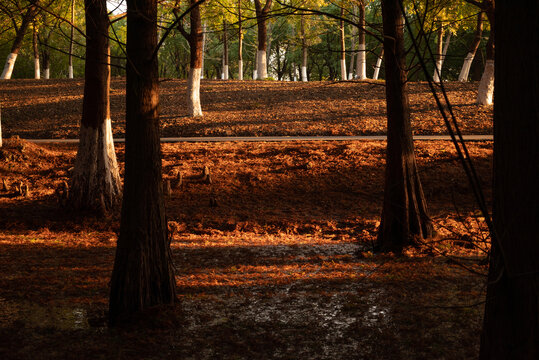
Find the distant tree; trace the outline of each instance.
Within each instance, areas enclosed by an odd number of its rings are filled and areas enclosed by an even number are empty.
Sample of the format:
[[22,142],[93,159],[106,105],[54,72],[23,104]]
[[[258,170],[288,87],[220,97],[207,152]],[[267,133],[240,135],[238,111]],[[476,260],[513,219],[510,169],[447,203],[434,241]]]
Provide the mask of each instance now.
[[477,22],[473,40],[470,44],[469,49],[462,66],[461,71],[458,78],[458,81],[465,82],[468,80],[469,72],[477,50],[480,44],[482,35],[483,27],[483,22],[482,20],[483,16],[482,12],[477,15]]
[[86,43],[85,77],[82,119],[80,129],[80,141],[71,183],[70,202],[75,209],[90,209],[105,212],[111,209],[119,200],[121,196],[121,184],[114,146],[111,126],[109,93],[110,85],[109,46],[108,30],[109,20],[107,13],[106,0],[85,0],[86,34],[87,38]]
[[162,183],[162,171],[159,130],[158,99],[158,62],[155,54],[157,45],[157,0],[127,0],[127,40],[126,121],[125,169],[124,191],[120,229],[111,282],[111,290],[109,304],[109,323],[113,326],[122,321],[124,317],[158,304],[172,304],[175,300],[175,281],[172,265],[165,213]]
[[[7,58],[3,71],[0,77],[2,79],[11,79],[12,74],[16,60],[22,45],[24,37],[30,25],[34,20],[34,19],[39,12],[39,0],[29,0],[28,4],[24,6],[18,2],[13,3],[16,7],[16,9],[11,9],[6,6],[1,9],[5,11],[9,11],[8,16],[12,16],[13,23],[16,33],[16,35],[11,47],[10,53]],[[15,19],[21,16],[21,21],[19,25]]]
[[[193,6],[189,14],[190,18],[190,30],[189,32],[185,29],[182,21],[178,21],[178,29],[188,42],[189,43],[190,57],[190,64],[187,87],[188,89],[188,107],[189,115],[194,117],[203,115],[200,100],[200,81],[202,74],[203,46],[203,36],[200,9],[200,5],[194,6],[198,0],[190,0],[188,5]],[[180,16],[180,11],[178,7],[175,7],[174,12],[177,18]]]
[[426,203],[421,184],[415,159],[413,140],[410,121],[407,88],[407,80],[403,34],[403,19],[398,0],[382,0],[382,7],[384,42],[384,59],[386,79],[387,125],[387,144],[384,198],[381,222],[379,227],[377,248],[381,251],[401,252],[403,247],[414,243],[414,239],[419,238],[423,239],[431,237],[434,231],[432,223],[428,215]]
[[495,11],[496,31],[494,122],[494,155],[493,218],[495,238],[492,242],[484,321],[481,339],[480,359],[539,359],[539,233],[536,228],[539,217],[539,166],[537,160],[539,156],[539,144],[536,137],[539,132],[539,61],[539,2],[535,0],[516,2],[499,0]]
[[267,23],[269,12],[271,8],[272,4],[272,0],[265,0],[262,4],[260,0],[254,0],[255,4],[256,15],[258,34],[257,67],[257,79],[264,79],[268,77],[267,68]]

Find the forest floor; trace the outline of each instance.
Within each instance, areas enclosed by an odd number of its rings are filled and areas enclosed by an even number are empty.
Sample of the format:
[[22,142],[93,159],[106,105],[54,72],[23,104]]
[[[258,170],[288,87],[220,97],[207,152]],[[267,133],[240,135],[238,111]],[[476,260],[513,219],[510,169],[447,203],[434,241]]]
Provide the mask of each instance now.
[[[201,84],[201,102],[204,113],[204,118],[187,118],[186,85],[185,80],[163,80],[160,84],[160,110],[163,137],[194,136],[354,135],[376,135],[385,134],[386,126],[385,89],[383,81],[353,82],[330,82],[224,81],[203,80]],[[15,80],[0,83],[0,101],[2,108],[2,129],[6,138],[16,134],[23,138],[77,138],[82,110],[83,80]],[[466,83],[452,82],[444,83],[455,114],[464,134],[492,134],[492,108],[475,104],[478,83]],[[414,132],[418,135],[446,134],[445,127],[434,100],[426,83],[409,83],[411,113]],[[111,114],[114,136],[124,137],[125,113],[125,79],[113,79],[111,83]]]
[[[385,142],[369,141],[265,143],[193,143],[163,144],[163,177],[173,181],[179,171],[186,180],[180,188],[174,188],[166,203],[179,300],[176,305],[147,311],[131,328],[107,329],[106,318],[109,285],[119,224],[119,210],[104,218],[74,213],[60,206],[54,191],[68,178],[77,149],[75,144],[35,144],[18,139],[6,139],[0,151],[0,181],[6,180],[7,190],[0,184],[0,359],[424,359],[462,359],[477,358],[485,292],[488,237],[452,145],[446,141],[416,141],[417,159],[429,208],[438,236],[400,257],[372,253],[382,205]],[[54,107],[67,113],[61,126],[39,132],[27,114],[18,124],[4,122],[4,131],[24,137],[74,136],[78,114],[60,99]],[[489,204],[491,197],[492,142],[473,142],[468,145]],[[212,174],[212,184],[188,182],[189,176],[200,174],[206,165]],[[369,85],[336,83],[332,85],[314,84],[308,86],[330,89]],[[489,133],[492,127],[485,120],[467,133]],[[18,196],[13,186],[22,182],[29,185],[28,197]],[[122,175],[124,167],[124,145],[117,144],[116,149]],[[47,107],[35,105],[34,114],[42,123],[50,115],[39,117]],[[462,99],[474,95],[471,85],[463,96],[450,95]],[[486,118],[491,109],[473,107]],[[3,114],[14,113],[13,98]],[[16,82],[4,82],[1,87],[15,87]],[[296,112],[305,113],[312,110],[296,107]],[[276,86],[257,82],[254,87]],[[221,82],[206,82],[219,89]],[[243,117],[255,119],[246,109]],[[244,122],[245,130],[256,125]],[[34,99],[30,91],[24,96]],[[20,81],[25,86],[33,81]]]

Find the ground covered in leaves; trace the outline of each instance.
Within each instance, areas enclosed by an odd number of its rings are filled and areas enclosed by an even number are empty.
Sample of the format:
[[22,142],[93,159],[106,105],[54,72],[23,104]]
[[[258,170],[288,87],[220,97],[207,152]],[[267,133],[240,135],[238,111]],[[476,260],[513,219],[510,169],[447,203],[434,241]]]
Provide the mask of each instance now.
[[[0,359],[68,358],[79,359],[269,359],[464,359],[477,357],[485,281],[486,236],[455,152],[449,141],[417,142],[417,158],[430,211],[439,236],[400,257],[372,253],[383,197],[384,142],[197,143],[163,144],[163,177],[174,181],[179,171],[185,179],[182,186],[174,188],[166,202],[179,298],[177,306],[149,310],[134,327],[108,330],[105,323],[109,281],[119,223],[117,212],[103,219],[74,213],[59,206],[54,191],[69,177],[77,145],[37,145],[16,139],[6,140],[0,154],[0,187]],[[468,144],[487,195],[490,200],[492,142],[479,142]],[[205,165],[210,169],[212,184],[189,182],[190,177],[201,173]],[[124,153],[122,144],[116,146],[122,173]],[[30,185],[27,197],[19,194],[20,183]],[[331,85],[345,88],[364,85]]]
[[[219,81],[203,80],[201,86],[201,101],[204,114],[203,118],[191,118],[187,116],[186,80],[162,80],[160,87],[160,106],[162,135],[166,137],[191,136],[343,135],[380,135],[386,132],[385,88],[383,81],[345,82],[331,82]],[[79,80],[11,80],[0,83],[0,101],[2,108],[2,129],[5,136],[18,135],[22,138],[77,138],[82,109],[83,81]],[[492,108],[475,105],[478,83],[454,83],[444,83],[455,114],[464,134],[492,134]],[[426,83],[409,83],[413,127],[416,134],[446,134],[445,127],[436,107],[435,102]],[[123,137],[125,121],[125,79],[112,79],[111,88],[111,116],[115,136]]]

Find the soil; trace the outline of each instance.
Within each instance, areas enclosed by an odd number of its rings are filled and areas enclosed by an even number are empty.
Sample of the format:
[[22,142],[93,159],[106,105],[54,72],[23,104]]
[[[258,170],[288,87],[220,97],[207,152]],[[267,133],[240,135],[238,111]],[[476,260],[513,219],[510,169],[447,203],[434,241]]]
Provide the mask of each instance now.
[[[37,145],[23,140],[7,139],[0,153],[0,176],[8,187],[0,191],[0,358],[4,359],[66,358],[87,359],[348,359],[457,359],[477,357],[484,297],[488,238],[451,143],[440,141],[417,142],[417,159],[430,212],[439,236],[417,248],[407,249],[404,256],[372,254],[383,198],[384,142],[195,143],[163,144],[163,177],[174,180],[178,171],[184,176],[183,186],[174,188],[166,202],[179,297],[177,305],[149,310],[127,328],[108,329],[105,322],[110,278],[119,224],[119,210],[104,217],[74,213],[59,205],[55,191],[69,176],[76,152],[76,144]],[[492,142],[478,142],[468,144],[489,203],[491,196]],[[39,126],[24,120],[18,134],[70,136],[75,120],[61,114],[67,127],[50,130],[38,131]],[[201,174],[205,165],[210,169],[212,184],[190,182],[189,177]],[[29,195],[24,197],[12,186],[22,182],[29,185]],[[365,84],[334,84],[324,88],[344,90]],[[115,147],[123,174],[124,144]],[[55,107],[59,112],[70,107],[62,99]],[[241,127],[250,128],[258,126],[247,120]],[[254,83],[261,88],[275,83]],[[247,105],[234,103],[235,109]],[[304,114],[312,109],[297,109]]]
[[[386,130],[385,88],[383,81],[337,82],[221,81],[201,80],[201,100],[204,116],[200,118],[187,117],[186,90],[186,81],[166,79],[160,83],[160,107],[162,135],[166,137],[187,136],[259,136],[292,135],[383,135]],[[2,108],[2,129],[6,138],[16,134],[23,138],[77,138],[82,110],[83,80],[15,80],[0,82],[0,101]],[[492,134],[492,108],[475,104],[478,83],[449,82],[444,84],[462,132],[466,134]],[[435,102],[426,83],[409,83],[411,114],[415,134],[446,134],[446,129]],[[111,81],[111,114],[114,136],[124,137],[125,113],[125,79],[118,78]]]

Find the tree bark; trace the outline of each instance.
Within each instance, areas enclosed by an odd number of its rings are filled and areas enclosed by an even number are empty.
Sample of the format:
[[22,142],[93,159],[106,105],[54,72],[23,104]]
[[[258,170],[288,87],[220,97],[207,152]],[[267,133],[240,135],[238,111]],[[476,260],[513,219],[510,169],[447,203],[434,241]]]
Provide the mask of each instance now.
[[366,56],[365,29],[364,31],[365,23],[365,3],[361,0],[359,3],[359,11],[358,44],[358,53],[356,61],[356,71],[358,79],[363,80],[367,78],[366,71]]
[[400,253],[405,246],[413,245],[418,238],[424,239],[432,236],[434,232],[432,223],[427,213],[427,208],[416,164],[409,113],[403,32],[403,19],[400,11],[399,0],[383,0],[382,7],[385,59],[387,112],[388,120],[384,200],[381,221],[378,234],[377,250],[384,251],[390,251]]
[[121,182],[115,152],[111,127],[109,93],[110,86],[109,48],[108,29],[109,23],[106,5],[106,0],[85,0],[86,32],[87,36],[83,109],[80,132],[80,141],[71,182],[70,203],[74,209],[79,210],[83,209],[96,211],[102,213],[110,210],[119,202],[121,195]]
[[37,12],[37,7],[39,4],[39,0],[31,1],[30,5],[23,16],[21,24],[16,33],[16,36],[13,42],[10,53],[7,58],[3,71],[0,77],[0,79],[11,79],[12,74],[17,57],[19,52],[22,45],[23,40],[27,30],[30,24],[33,20]]
[[499,0],[496,10],[495,98],[494,105],[494,153],[493,220],[496,239],[492,242],[484,321],[481,339],[480,359],[539,359],[539,246],[539,235],[536,222],[539,218],[539,171],[537,165],[539,154],[539,144],[536,137],[539,132],[539,113],[536,108],[539,103],[539,25],[539,1],[528,1],[520,3]]
[[255,0],[255,6],[257,22],[258,47],[257,54],[257,70],[256,79],[265,79],[268,77],[267,66],[267,60],[266,56],[267,50],[267,24],[268,14],[272,4],[272,0],[266,0],[266,1],[263,7],[260,0]]
[[469,72],[477,50],[479,46],[481,41],[483,25],[482,18],[482,13],[479,13],[477,19],[477,23],[475,32],[473,40],[470,46],[467,54],[464,60],[462,68],[458,78],[458,81],[462,82],[466,82],[468,80]]
[[120,230],[111,282],[111,290],[109,306],[109,324],[115,326],[131,315],[152,306],[175,303],[175,283],[165,213],[162,183],[162,171],[159,135],[158,94],[159,79],[157,56],[153,57],[157,44],[157,0],[127,0],[127,43],[126,118],[125,171],[124,192]]

